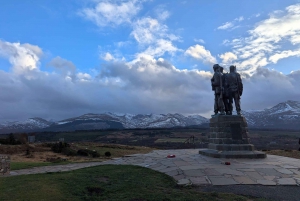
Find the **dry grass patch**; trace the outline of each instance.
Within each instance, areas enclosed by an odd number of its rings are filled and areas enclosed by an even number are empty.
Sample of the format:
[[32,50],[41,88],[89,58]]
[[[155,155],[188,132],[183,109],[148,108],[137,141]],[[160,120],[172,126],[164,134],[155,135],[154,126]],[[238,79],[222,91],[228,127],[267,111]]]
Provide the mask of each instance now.
[[136,154],[138,153],[143,154],[151,152],[154,148],[145,147],[141,146],[133,146],[114,144],[92,143],[93,142],[82,142],[80,143],[72,144],[71,147],[73,146],[74,148],[79,149],[88,149],[97,151],[100,155],[102,157],[104,156],[105,152],[110,152],[112,158],[126,156],[124,155]]
[[[131,146],[114,144],[109,144],[86,142],[80,142],[78,143],[71,143],[71,148],[75,150],[83,149],[96,150],[100,154],[100,158],[94,158],[82,156],[67,156],[61,153],[54,153],[49,145],[44,143],[39,143],[27,145],[0,145],[0,154],[7,154],[11,156],[11,161],[14,162],[32,162],[32,163],[36,162],[40,163],[41,162],[52,162],[48,159],[61,158],[66,161],[71,162],[81,162],[102,161],[107,160],[111,158],[120,157],[127,155],[139,153],[143,154],[148,153],[154,149],[147,147]],[[112,157],[106,157],[104,152],[110,152]],[[27,149],[29,151],[29,155],[28,153]]]
[[287,157],[293,158],[300,159],[300,151],[296,150],[268,150],[270,151],[265,151],[266,154],[275,155],[277,155]]

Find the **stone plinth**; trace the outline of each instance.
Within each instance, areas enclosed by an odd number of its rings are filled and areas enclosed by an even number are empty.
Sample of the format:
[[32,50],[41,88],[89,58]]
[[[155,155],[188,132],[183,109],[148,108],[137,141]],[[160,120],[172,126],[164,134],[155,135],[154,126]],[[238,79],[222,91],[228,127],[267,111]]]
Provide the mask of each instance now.
[[10,156],[6,155],[0,155],[0,175],[9,175],[10,173]]
[[254,151],[254,145],[250,144],[250,140],[248,136],[248,128],[246,120],[243,116],[233,115],[215,115],[210,120],[210,125],[209,142],[208,149],[202,149],[198,152],[201,154],[217,158],[265,158],[266,154],[262,152]]

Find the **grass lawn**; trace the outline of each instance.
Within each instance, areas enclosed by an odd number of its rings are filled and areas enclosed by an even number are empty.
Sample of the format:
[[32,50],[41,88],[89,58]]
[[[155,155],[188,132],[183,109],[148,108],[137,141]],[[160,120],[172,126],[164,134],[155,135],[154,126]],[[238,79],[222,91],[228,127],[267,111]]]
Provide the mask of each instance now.
[[160,138],[162,139],[158,139],[154,142],[156,143],[169,142],[182,142],[182,143],[186,141],[188,139],[186,138]]
[[112,158],[121,157],[127,155],[139,153],[139,154],[143,154],[151,152],[155,148],[136,146],[132,146],[116,144],[104,144],[100,143],[84,142],[79,142],[72,145],[72,146],[77,149],[83,149],[87,148],[90,150],[95,150],[101,155],[99,156],[104,156],[105,152],[110,152]]
[[57,201],[70,200],[74,201],[79,200],[135,201],[168,200],[176,201],[183,200],[205,200],[209,201],[234,200],[244,201],[256,200],[232,194],[210,193],[204,193],[196,191],[194,187],[179,187],[171,177],[153,170],[136,166],[122,165],[105,165],[67,172],[29,175],[25,175],[0,178],[0,200],[53,200]]
[[62,165],[70,163],[71,162],[61,162],[57,163],[45,162],[11,162],[10,165],[10,170],[14,170],[25,169],[35,167],[45,166],[58,165]]

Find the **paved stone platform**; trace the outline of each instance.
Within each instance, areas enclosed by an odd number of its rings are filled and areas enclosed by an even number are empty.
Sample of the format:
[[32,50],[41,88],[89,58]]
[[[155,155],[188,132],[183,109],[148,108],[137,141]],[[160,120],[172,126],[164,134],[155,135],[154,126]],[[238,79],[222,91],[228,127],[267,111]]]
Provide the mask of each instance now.
[[[111,160],[103,162],[84,163],[50,166],[11,171],[11,176],[14,175],[33,174],[50,172],[69,171],[82,168],[101,165],[110,164],[122,165],[125,164],[136,165],[152,169],[164,173],[173,177],[181,185],[187,185],[191,184],[198,185],[234,185],[238,184],[247,185],[268,185],[272,186],[279,185],[294,185],[300,186],[300,160],[296,159],[272,155],[268,155],[267,158],[261,159],[221,159],[204,156],[199,154],[199,149],[182,149],[180,150],[156,150],[146,154],[135,154],[120,158],[115,158]],[[175,154],[176,158],[166,158],[170,154]],[[232,164],[230,165],[222,164],[228,161]]]
[[266,158],[266,154],[264,152],[256,151],[220,151],[212,149],[200,149],[198,153],[207,156],[217,158],[236,158],[234,159],[242,158],[255,159]]

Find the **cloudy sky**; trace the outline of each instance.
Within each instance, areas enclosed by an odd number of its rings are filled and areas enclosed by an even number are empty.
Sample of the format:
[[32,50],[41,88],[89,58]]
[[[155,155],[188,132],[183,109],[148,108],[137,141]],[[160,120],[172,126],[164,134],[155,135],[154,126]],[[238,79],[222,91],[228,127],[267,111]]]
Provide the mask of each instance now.
[[213,95],[210,84],[213,63],[218,63],[224,66],[226,71],[231,64],[235,64],[243,77],[244,91],[242,98],[242,109],[247,110],[253,109],[257,110],[273,106],[282,101],[291,100],[300,101],[300,0],[266,0],[254,3],[250,0],[213,1],[209,0],[80,0],[76,1],[70,0],[59,1],[47,0],[11,0],[1,2],[0,15],[0,121],[22,120],[31,117],[38,117],[57,120],[87,113],[115,112],[120,113],[168,113],[199,114],[209,117],[213,109]]

